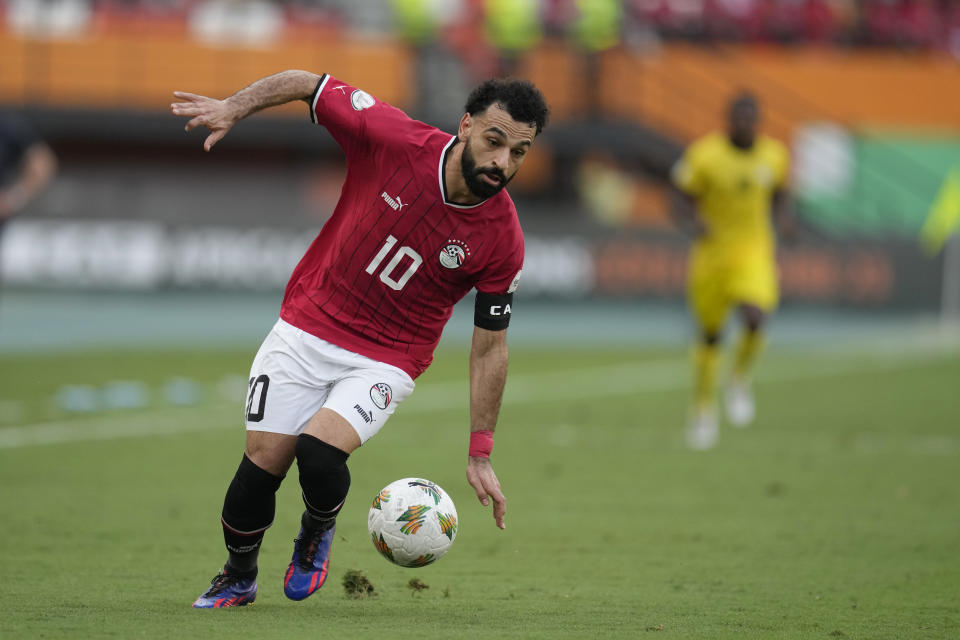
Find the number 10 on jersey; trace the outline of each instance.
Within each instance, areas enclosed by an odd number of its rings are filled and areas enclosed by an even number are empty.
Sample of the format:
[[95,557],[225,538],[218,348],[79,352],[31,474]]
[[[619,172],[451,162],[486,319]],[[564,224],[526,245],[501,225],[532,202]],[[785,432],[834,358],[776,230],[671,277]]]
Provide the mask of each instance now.
[[[422,257],[412,248],[402,245],[393,255],[384,268],[380,271],[379,278],[382,282],[391,288],[398,291],[404,287],[422,263]],[[373,275],[397,243],[397,239],[391,235],[386,238],[384,244],[365,269],[366,273]],[[392,276],[404,258],[409,258],[410,262],[406,269],[396,280]]]

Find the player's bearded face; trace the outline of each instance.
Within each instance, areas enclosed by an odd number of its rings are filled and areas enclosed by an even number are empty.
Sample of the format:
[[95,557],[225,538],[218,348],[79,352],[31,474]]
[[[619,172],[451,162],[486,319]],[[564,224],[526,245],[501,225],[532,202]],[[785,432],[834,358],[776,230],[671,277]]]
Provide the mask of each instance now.
[[[491,197],[503,189],[512,179],[516,172],[508,178],[501,169],[494,166],[484,166],[478,167],[472,148],[470,139],[467,139],[461,157],[461,171],[467,186],[472,193],[478,197],[484,199]],[[489,178],[494,182],[489,181],[482,176]]]

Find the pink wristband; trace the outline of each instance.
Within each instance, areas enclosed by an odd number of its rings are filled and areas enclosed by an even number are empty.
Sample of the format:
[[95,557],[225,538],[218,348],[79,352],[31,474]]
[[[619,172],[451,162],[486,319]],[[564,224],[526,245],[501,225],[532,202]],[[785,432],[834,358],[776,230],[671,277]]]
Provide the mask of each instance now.
[[471,431],[470,436],[469,456],[474,457],[478,457],[489,458],[493,447],[493,431],[489,430]]

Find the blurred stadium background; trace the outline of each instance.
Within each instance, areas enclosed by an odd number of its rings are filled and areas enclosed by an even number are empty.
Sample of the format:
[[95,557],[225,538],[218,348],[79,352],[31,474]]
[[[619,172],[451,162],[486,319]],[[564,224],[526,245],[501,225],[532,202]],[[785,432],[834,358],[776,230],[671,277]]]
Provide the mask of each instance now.
[[[0,246],[0,534],[5,543],[0,636],[14,637],[205,637],[229,633],[288,638],[321,630],[332,636],[383,637],[420,615],[420,637],[637,637],[643,629],[693,638],[957,638],[957,377],[960,302],[960,145],[960,2],[921,0],[0,0],[0,109],[22,116],[55,151],[60,168],[50,188],[5,227]],[[253,616],[198,617],[187,607],[221,558],[217,510],[243,440],[239,415],[251,357],[276,317],[288,273],[334,206],[345,170],[341,151],[300,105],[269,110],[239,124],[210,156],[169,112],[173,89],[224,97],[258,78],[288,68],[330,72],[429,122],[453,130],[469,87],[493,73],[525,76],[542,88],[554,110],[551,123],[510,188],[527,234],[527,259],[510,334],[512,362],[496,456],[511,503],[508,531],[500,536],[463,481],[467,342],[472,328],[470,299],[449,323],[437,361],[374,445],[352,459],[354,487],[338,526],[335,574],[362,567],[383,594],[376,608],[346,599],[336,585],[292,616],[274,575],[289,559],[286,537],[302,508],[296,482],[281,491],[276,529],[263,549],[264,583]],[[669,169],[686,143],[723,123],[724,102],[743,87],[761,97],[766,131],[790,145],[802,233],[780,252],[783,298],[757,378],[760,424],[744,433],[728,431],[710,454],[693,454],[681,442],[690,370],[684,353],[692,330],[682,301],[687,241],[670,225],[665,186]],[[435,588],[411,599],[405,573],[376,558],[364,530],[367,501],[387,480],[425,472],[455,495],[464,528],[450,559],[416,574]]]
[[[281,290],[294,263],[333,207],[344,170],[341,153],[326,133],[313,129],[302,106],[277,108],[242,123],[210,159],[200,149],[201,134],[186,135],[167,109],[174,88],[223,97],[261,76],[290,67],[332,72],[431,123],[453,130],[468,88],[493,73],[528,77],[543,89],[553,110],[551,125],[511,189],[529,237],[522,302],[539,321],[518,322],[513,339],[567,336],[588,340],[679,342],[689,336],[682,303],[686,244],[669,222],[665,193],[666,174],[685,143],[722,124],[723,103],[736,90],[749,87],[762,99],[766,131],[792,146],[794,183],[804,230],[800,242],[781,251],[783,308],[772,331],[782,342],[826,333],[842,340],[901,327],[935,333],[960,310],[960,248],[945,239],[960,215],[960,5],[930,0],[392,0],[2,0],[0,105],[24,116],[57,153],[61,168],[52,187],[6,228],[2,246],[3,302],[0,306],[0,349],[12,350],[128,341],[258,339],[275,315]],[[450,334],[468,336],[469,321],[453,322]],[[583,317],[601,329],[584,337]]]

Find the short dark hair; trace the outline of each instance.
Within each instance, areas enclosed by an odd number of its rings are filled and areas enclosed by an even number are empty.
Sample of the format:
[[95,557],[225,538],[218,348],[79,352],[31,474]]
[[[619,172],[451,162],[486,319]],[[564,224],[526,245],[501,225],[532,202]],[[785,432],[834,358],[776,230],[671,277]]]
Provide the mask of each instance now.
[[748,90],[741,90],[733,96],[730,101],[728,107],[729,112],[732,113],[741,109],[752,109],[755,113],[759,113],[759,102],[755,94]]
[[500,104],[514,120],[535,125],[537,135],[542,131],[547,122],[549,111],[542,93],[530,82],[524,80],[491,78],[483,82],[470,93],[465,106],[465,112],[473,116],[484,111],[493,104]]

